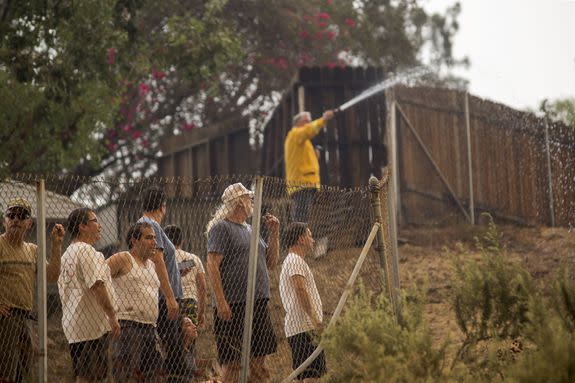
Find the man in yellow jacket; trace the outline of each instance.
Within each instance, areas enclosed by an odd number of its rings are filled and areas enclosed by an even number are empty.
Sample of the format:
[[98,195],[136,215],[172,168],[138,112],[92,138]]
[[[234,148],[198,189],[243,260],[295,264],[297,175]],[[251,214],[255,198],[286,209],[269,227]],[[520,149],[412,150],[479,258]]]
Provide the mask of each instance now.
[[[334,118],[334,113],[331,109],[324,112],[322,117],[312,121],[310,112],[301,112],[294,116],[293,121],[294,125],[287,135],[284,144],[284,158],[286,178],[288,193],[293,200],[292,213],[293,221],[300,222],[308,222],[309,216],[309,209],[313,202],[316,193],[320,186],[320,173],[318,157],[310,140],[317,135],[330,119]],[[323,245],[321,238],[318,242],[318,246]],[[320,249],[324,254],[326,249]],[[324,245],[327,247],[327,240]]]

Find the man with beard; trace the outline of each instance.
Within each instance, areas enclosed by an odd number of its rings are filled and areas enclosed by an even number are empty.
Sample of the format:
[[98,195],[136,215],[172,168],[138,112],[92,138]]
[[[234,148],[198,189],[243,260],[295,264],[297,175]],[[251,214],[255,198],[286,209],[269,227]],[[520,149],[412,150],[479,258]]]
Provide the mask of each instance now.
[[[222,196],[222,203],[207,226],[206,231],[208,238],[208,251],[207,268],[215,299],[214,328],[219,361],[223,370],[222,380],[227,383],[238,382],[239,376],[247,289],[250,242],[252,227],[246,221],[253,213],[253,194],[240,183],[227,186]],[[268,308],[268,302],[270,298],[270,284],[268,270],[273,268],[277,263],[279,255],[279,220],[269,213],[262,218],[269,231],[269,240],[267,244],[260,238],[258,246],[257,266],[250,365],[251,380],[259,382],[268,382],[270,378],[269,372],[265,366],[266,355],[274,353],[278,347]]]

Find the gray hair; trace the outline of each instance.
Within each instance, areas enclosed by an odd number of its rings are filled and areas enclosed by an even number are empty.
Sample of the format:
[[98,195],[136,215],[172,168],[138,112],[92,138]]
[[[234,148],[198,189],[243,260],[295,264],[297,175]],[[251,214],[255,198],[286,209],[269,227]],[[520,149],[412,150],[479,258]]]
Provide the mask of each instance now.
[[301,118],[305,117],[306,115],[310,120],[311,118],[311,113],[307,111],[302,111],[294,116],[292,122],[293,120],[293,124],[297,124]]
[[233,199],[219,205],[212,217],[206,226],[206,230],[205,233],[206,237],[208,236],[210,231],[215,224],[219,221],[223,220],[227,218],[234,213],[240,199],[238,197]]

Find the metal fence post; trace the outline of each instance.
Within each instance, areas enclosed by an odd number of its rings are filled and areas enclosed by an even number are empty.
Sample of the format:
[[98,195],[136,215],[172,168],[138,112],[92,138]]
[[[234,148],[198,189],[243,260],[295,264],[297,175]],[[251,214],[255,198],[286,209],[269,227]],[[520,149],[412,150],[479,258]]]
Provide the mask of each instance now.
[[263,181],[263,177],[257,176],[255,179],[255,197],[253,214],[252,219],[252,234],[250,242],[250,250],[248,272],[248,277],[245,314],[244,323],[244,329],[242,343],[241,371],[239,380],[243,383],[247,383],[249,372],[249,365],[251,350],[251,344],[253,317],[254,301],[256,279],[257,267],[258,247],[260,236],[260,226],[262,202]]
[[546,158],[546,165],[548,186],[549,206],[551,226],[554,227],[555,225],[554,199],[553,186],[553,179],[551,161],[550,145],[549,134],[549,123],[547,120],[545,123],[545,136]]
[[46,242],[46,224],[45,181],[41,179],[36,182],[37,215],[36,219],[37,233],[37,244],[38,248],[37,265],[38,320],[39,351],[38,354],[38,382],[42,383],[47,382],[47,296],[46,273],[46,257],[47,253]]
[[[376,250],[378,251],[380,263],[383,288],[387,290],[398,323],[401,323],[399,288],[399,274],[396,278],[394,271],[392,279],[390,276],[390,264],[395,265],[395,260],[392,259],[388,264],[388,258],[385,251],[384,222],[381,208],[382,206],[380,196],[382,184],[376,177],[372,176],[369,181],[370,196],[373,215],[376,223],[379,223],[380,225],[377,235],[378,244]],[[384,174],[387,176],[389,172],[385,171]],[[385,186],[387,186],[387,182],[385,182]],[[385,225],[387,229],[389,225]]]
[[472,159],[471,138],[469,100],[469,95],[467,91],[465,94],[465,115],[467,147],[468,168],[469,188],[469,199],[470,221],[471,225],[475,225],[475,214],[474,197],[473,182]]

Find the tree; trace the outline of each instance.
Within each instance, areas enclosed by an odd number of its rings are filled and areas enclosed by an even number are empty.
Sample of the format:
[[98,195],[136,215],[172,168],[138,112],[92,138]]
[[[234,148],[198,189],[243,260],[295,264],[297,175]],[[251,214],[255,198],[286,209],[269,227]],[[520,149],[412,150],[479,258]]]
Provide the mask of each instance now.
[[[47,2],[49,11],[32,7],[33,1],[9,2],[3,6],[0,30],[9,34],[9,39],[18,39],[19,30],[10,26],[32,13],[34,30],[54,31],[55,36],[46,46],[57,50],[56,57],[67,64],[68,71],[60,76],[68,87],[62,88],[54,78],[31,75],[38,69],[28,70],[28,77],[18,76],[17,59],[25,51],[33,52],[43,45],[43,34],[29,32],[31,37],[17,47],[2,41],[2,76],[51,104],[51,109],[73,122],[77,120],[82,129],[73,129],[70,122],[58,125],[68,140],[66,150],[47,133],[46,152],[53,153],[53,160],[34,165],[30,158],[16,153],[0,157],[5,172],[67,171],[83,175],[111,174],[129,176],[148,175],[153,171],[160,137],[209,126],[215,121],[249,115],[259,125],[301,66],[378,65],[392,72],[427,62],[437,68],[465,63],[452,57],[451,41],[457,30],[458,3],[448,9],[444,15],[427,13],[418,0],[359,0],[354,2],[331,0],[210,0],[168,0],[161,2],[146,0],[107,0],[103,2]],[[0,112],[7,116],[11,126],[30,114],[23,109],[17,113],[8,102],[0,101]],[[53,129],[55,118],[38,112],[29,124],[38,133],[40,125]],[[18,138],[24,147],[35,147],[33,135],[22,135]],[[46,59],[33,65],[49,71],[53,64]],[[60,97],[52,97],[43,91],[50,87],[58,88]],[[69,106],[74,103],[81,112],[71,113]],[[74,49],[75,60],[68,60],[68,51]],[[2,88],[1,96],[10,92],[11,85]],[[31,97],[23,93],[12,100]],[[69,32],[66,28],[79,28],[82,24],[81,30]],[[77,79],[73,87],[68,83],[70,78]],[[16,160],[25,165],[14,166]],[[431,52],[426,59],[424,51]]]
[[553,101],[549,102],[547,99],[542,101],[540,105],[540,111],[544,113],[544,115],[554,121],[560,121],[566,124],[571,126],[575,126],[575,98],[567,98],[563,99],[557,99]]

